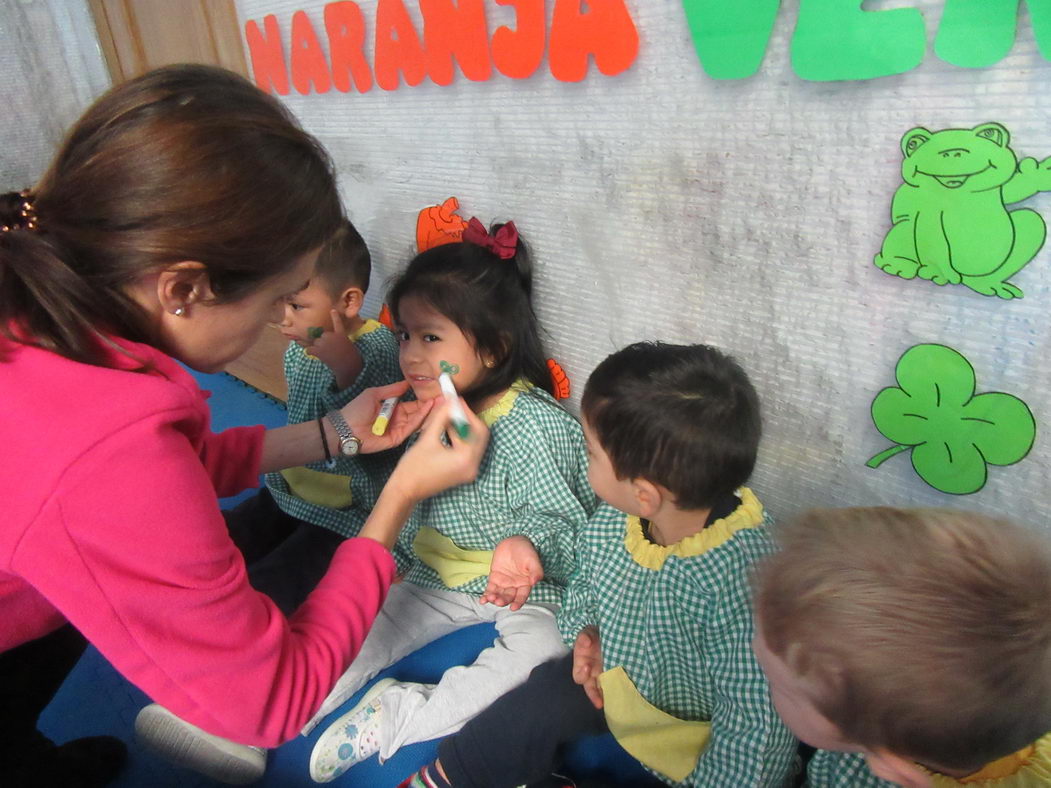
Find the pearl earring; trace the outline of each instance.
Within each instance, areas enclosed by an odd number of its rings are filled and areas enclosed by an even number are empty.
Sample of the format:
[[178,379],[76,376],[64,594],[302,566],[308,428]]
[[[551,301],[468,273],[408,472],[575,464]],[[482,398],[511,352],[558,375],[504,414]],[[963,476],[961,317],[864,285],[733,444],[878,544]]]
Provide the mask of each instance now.
[[185,312],[185,308],[183,307],[178,307],[172,312],[176,316],[182,316]]

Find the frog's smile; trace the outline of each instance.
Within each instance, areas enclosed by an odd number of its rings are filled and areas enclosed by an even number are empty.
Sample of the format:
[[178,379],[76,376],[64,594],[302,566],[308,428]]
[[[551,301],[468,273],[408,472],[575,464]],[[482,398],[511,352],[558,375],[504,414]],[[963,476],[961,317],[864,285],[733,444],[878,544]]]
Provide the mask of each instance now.
[[973,172],[964,174],[938,175],[922,171],[918,169],[915,172],[919,175],[924,175],[934,179],[943,186],[949,189],[956,189],[960,187],[970,178],[976,175],[979,175],[990,169],[995,167],[990,161],[986,166],[980,170]]

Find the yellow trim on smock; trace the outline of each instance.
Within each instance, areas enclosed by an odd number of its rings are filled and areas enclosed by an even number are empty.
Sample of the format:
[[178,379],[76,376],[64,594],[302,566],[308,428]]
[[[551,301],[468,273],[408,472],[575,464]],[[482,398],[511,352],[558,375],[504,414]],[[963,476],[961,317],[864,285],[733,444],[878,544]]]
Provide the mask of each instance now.
[[1051,784],[1051,732],[1042,737],[1033,744],[1017,752],[988,764],[980,770],[964,778],[953,778],[923,769],[930,775],[932,788],[956,788],[960,786],[969,786],[973,788],[1045,788]]
[[601,673],[598,680],[603,693],[603,709],[608,727],[619,744],[632,756],[655,771],[677,782],[681,782],[692,773],[710,738],[711,724],[707,721],[688,721],[677,718],[652,705],[640,694],[623,667],[619,666]]
[[348,508],[353,502],[349,476],[329,473],[300,466],[280,471],[292,494],[309,503],[335,509]]
[[703,530],[672,545],[658,545],[646,538],[641,521],[638,517],[628,516],[626,525],[625,546],[635,562],[649,569],[659,572],[668,556],[686,557],[699,555],[726,542],[738,531],[759,526],[763,521],[763,506],[749,488],[743,487],[736,491],[741,503],[731,514],[708,525]]
[[436,571],[447,588],[457,588],[475,579],[489,574],[493,551],[489,550],[469,550],[459,547],[449,538],[430,526],[421,526],[413,542],[413,551],[422,562]]

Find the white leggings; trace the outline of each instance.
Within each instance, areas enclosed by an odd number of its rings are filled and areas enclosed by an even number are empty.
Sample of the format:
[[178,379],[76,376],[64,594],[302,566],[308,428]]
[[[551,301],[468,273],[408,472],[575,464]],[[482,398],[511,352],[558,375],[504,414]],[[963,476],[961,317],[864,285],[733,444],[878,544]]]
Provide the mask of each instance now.
[[426,589],[407,581],[393,585],[358,655],[304,729],[304,735],[361,689],[379,672],[414,651],[444,635],[477,623],[494,622],[498,635],[491,646],[480,653],[474,664],[447,669],[437,685],[395,684],[382,694],[383,713],[379,734],[381,760],[386,759],[404,745],[450,735],[508,691],[523,683],[536,665],[568,653],[555,623],[554,605],[527,604],[517,611],[478,602],[477,596],[455,591]]

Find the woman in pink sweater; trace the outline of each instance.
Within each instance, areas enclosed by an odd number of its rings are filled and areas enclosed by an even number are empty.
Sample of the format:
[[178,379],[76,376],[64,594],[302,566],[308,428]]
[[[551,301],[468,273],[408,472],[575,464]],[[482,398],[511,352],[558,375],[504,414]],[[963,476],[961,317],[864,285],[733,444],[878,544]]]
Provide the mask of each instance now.
[[104,736],[56,746],[36,731],[36,719],[88,640],[126,677],[181,718],[215,734],[260,746],[274,746],[298,733],[356,654],[395,574],[390,549],[414,502],[473,478],[485,443],[485,428],[471,416],[479,441],[441,445],[446,413],[432,413],[419,441],[403,458],[358,538],[342,543],[320,585],[290,619],[249,585],[242,557],[227,533],[216,499],[256,485],[260,473],[320,459],[329,451],[381,451],[401,441],[424,421],[427,406],[401,405],[386,436],[377,439],[369,428],[382,398],[403,392],[405,383],[364,393],[329,420],[268,430],[256,426],[211,433],[205,396],[176,359],[197,370],[215,372],[244,352],[310,277],[318,249],[338,226],[342,212],[328,157],[277,102],[230,72],[199,66],[176,66],[152,72],[107,92],[75,125],[40,184],[31,191],[0,195],[0,467],[0,768],[6,785],[105,785],[124,760],[124,744]]

